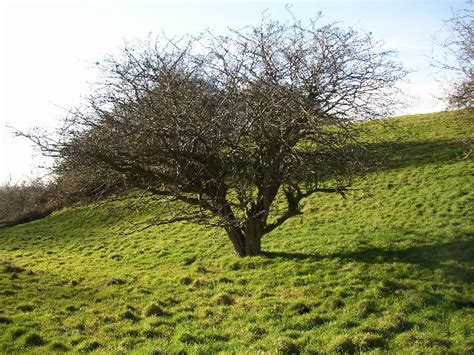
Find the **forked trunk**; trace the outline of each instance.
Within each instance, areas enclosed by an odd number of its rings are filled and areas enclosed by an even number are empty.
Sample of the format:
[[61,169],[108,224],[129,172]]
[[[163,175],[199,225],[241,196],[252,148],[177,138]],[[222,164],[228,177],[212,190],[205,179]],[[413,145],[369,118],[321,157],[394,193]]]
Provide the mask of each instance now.
[[245,234],[238,228],[233,227],[226,229],[227,234],[233,245],[235,252],[239,257],[252,256],[261,255],[261,239],[262,235],[258,234],[255,230],[246,229]]
[[233,245],[236,254],[240,257],[261,255],[261,249],[261,244],[262,234],[259,228],[254,225],[245,227],[245,235],[240,228],[228,228],[227,233]]

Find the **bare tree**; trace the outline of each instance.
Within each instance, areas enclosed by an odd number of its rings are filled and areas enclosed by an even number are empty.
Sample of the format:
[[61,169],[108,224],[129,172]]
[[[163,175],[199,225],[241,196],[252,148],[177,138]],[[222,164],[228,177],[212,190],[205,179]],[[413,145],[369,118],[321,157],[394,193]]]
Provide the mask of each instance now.
[[456,75],[455,79],[451,80],[445,88],[446,94],[444,98],[449,107],[456,108],[474,108],[474,47],[473,12],[470,8],[453,13],[452,18],[445,22],[445,27],[450,34],[443,40],[435,39],[435,44],[443,50],[443,55],[439,58],[433,58],[432,62],[435,67],[452,72]]
[[163,209],[151,223],[166,223],[185,221],[221,226],[226,232],[238,256],[260,255],[262,237],[299,213],[301,200],[317,192],[344,194],[353,175],[361,171],[364,165],[356,121],[390,115],[397,104],[397,82],[407,74],[400,64],[392,60],[394,52],[385,50],[367,34],[361,34],[353,29],[343,29],[334,24],[318,27],[315,20],[305,27],[298,21],[288,24],[264,19],[260,25],[230,32],[228,36],[217,36],[210,33],[179,39],[162,38],[142,44],[140,48],[126,47],[121,58],[110,57],[99,65],[104,76],[101,86],[90,96],[88,106],[75,111],[66,119],[61,139],[56,141],[34,134],[28,134],[46,153],[57,157],[56,174],[79,172],[102,178],[107,186],[115,184],[141,189],[161,201]]

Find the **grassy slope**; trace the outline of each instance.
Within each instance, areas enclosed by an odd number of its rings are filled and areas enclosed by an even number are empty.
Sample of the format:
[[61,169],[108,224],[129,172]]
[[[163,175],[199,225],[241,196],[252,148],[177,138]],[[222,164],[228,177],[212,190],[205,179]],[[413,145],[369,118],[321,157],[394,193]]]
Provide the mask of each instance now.
[[388,120],[385,125],[373,127],[382,142],[392,142],[397,149],[384,166],[355,183],[354,193],[346,200],[330,195],[316,195],[304,203],[307,214],[289,221],[264,239],[264,249],[271,252],[267,257],[236,259],[223,233],[185,224],[151,228],[139,233],[124,235],[130,219],[141,220],[146,212],[132,213],[124,209],[107,210],[103,206],[62,210],[43,220],[0,231],[0,259],[4,264],[0,277],[0,352],[53,350],[144,351],[179,352],[256,351],[309,352],[385,349],[411,352],[418,350],[443,353],[447,351],[472,353],[474,349],[472,331],[474,320],[472,193],[472,159],[463,157],[468,147],[464,142],[472,133],[472,118],[458,112],[411,116]]

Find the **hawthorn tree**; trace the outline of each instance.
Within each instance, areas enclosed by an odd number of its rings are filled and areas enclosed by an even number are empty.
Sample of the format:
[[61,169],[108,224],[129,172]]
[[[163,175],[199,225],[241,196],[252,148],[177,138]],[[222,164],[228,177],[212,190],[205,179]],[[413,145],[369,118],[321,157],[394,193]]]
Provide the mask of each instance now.
[[297,21],[291,23],[263,20],[260,25],[232,31],[226,36],[217,36],[207,32],[199,36],[176,39],[159,38],[138,47],[126,46],[121,57],[110,57],[98,64],[103,74],[101,85],[90,96],[86,107],[72,111],[66,120],[60,140],[54,140],[38,135],[28,135],[47,153],[57,158],[56,174],[92,176],[106,186],[125,186],[142,190],[159,199],[167,208],[156,216],[153,223],[184,221],[218,226],[224,229],[238,256],[249,256],[261,254],[261,238],[300,212],[300,201],[317,192],[345,194],[352,176],[364,168],[363,146],[358,139],[358,121],[390,115],[398,101],[396,83],[407,74],[402,66],[393,60],[395,52],[384,50],[371,36],[333,24],[318,27],[316,20],[304,25]]

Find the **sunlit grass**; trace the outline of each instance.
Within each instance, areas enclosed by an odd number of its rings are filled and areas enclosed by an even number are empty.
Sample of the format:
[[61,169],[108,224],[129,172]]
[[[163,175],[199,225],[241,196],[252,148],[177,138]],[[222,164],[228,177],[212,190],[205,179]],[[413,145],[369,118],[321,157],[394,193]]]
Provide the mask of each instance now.
[[466,156],[472,136],[472,114],[452,112],[390,119],[383,125],[372,125],[381,145],[391,144],[394,149],[386,158],[384,165],[356,181],[352,192],[345,200],[336,195],[315,195],[304,203],[305,214],[287,222],[264,239],[265,256],[240,259],[233,256],[231,247],[223,232],[187,224],[161,226],[130,234],[130,222],[142,220],[153,211],[132,212],[127,209],[89,206],[59,211],[46,219],[0,231],[0,352],[80,351],[151,352],[174,353],[181,352],[350,352],[378,350],[437,353],[474,353],[473,337],[474,271],[472,156]]

